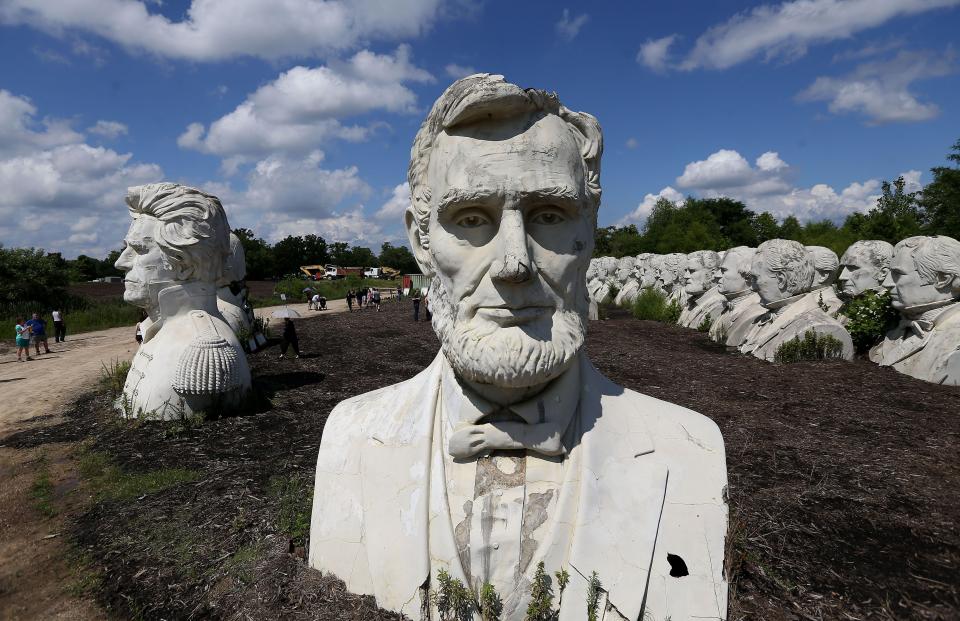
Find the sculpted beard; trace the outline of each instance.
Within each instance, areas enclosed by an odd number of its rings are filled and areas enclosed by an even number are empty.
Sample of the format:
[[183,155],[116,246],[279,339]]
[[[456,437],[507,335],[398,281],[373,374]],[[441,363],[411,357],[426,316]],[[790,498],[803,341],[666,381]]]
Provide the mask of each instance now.
[[534,322],[521,326],[504,327],[475,317],[458,320],[459,303],[453,303],[439,277],[434,277],[431,282],[429,297],[433,328],[441,341],[444,354],[459,376],[470,381],[508,387],[527,387],[550,381],[564,372],[584,344],[585,328],[581,314],[574,310],[556,309],[549,322]]

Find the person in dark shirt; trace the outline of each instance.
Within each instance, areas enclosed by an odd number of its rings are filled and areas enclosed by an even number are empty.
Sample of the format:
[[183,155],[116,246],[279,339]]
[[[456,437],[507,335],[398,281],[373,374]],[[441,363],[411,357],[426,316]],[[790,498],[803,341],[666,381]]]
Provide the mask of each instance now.
[[38,313],[33,313],[32,318],[25,323],[31,328],[31,339],[34,343],[36,355],[40,355],[40,345],[42,341],[46,354],[51,353],[48,344],[45,332],[46,322],[40,318]]
[[287,351],[288,347],[292,347],[295,354],[295,358],[300,358],[300,352],[298,338],[293,321],[288,317],[284,319],[284,323],[281,347],[281,352],[280,359],[283,359]]
[[353,306],[354,297],[354,293],[353,290],[348,290],[347,294],[346,299],[348,306],[348,310],[352,312]]
[[419,313],[420,309],[421,299],[419,291],[416,291],[413,295],[414,297],[412,298],[414,314],[414,322],[419,321]]

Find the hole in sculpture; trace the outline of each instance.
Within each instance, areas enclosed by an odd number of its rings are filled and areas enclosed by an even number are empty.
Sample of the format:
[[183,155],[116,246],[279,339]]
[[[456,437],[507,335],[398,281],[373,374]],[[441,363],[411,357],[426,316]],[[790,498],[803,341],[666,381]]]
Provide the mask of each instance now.
[[685,562],[680,556],[667,553],[667,559],[671,567],[670,576],[678,578],[689,575],[689,571]]

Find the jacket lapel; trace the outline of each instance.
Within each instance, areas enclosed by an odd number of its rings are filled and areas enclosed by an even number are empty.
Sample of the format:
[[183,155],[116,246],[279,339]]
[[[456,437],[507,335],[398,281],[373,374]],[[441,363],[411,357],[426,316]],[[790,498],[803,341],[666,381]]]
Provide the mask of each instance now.
[[608,602],[624,617],[632,621],[639,618],[642,612],[667,484],[667,467],[655,460],[653,439],[638,413],[630,409],[628,400],[621,398],[625,390],[607,380],[583,357],[583,388],[580,414],[581,486],[570,554],[571,583],[564,595],[561,611],[561,621],[586,618],[586,591],[591,572],[597,572]]
[[421,586],[426,582],[430,572],[429,526],[431,462],[431,449],[443,354],[441,352],[421,378],[423,382],[409,387],[410,403],[396,405],[414,410],[401,418],[411,423],[409,429],[372,429],[361,450],[362,479],[364,483],[362,497],[364,521],[364,546],[375,595],[381,607],[400,611],[414,619],[420,618]]

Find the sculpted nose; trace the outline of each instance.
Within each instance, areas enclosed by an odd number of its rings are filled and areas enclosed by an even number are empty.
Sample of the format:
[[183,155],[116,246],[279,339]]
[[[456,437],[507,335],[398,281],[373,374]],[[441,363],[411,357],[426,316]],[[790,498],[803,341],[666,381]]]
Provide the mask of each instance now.
[[528,253],[526,236],[522,213],[516,210],[505,210],[501,215],[500,236],[500,256],[492,261],[490,268],[491,277],[495,280],[512,283],[521,283],[530,280],[535,272],[535,267]]

